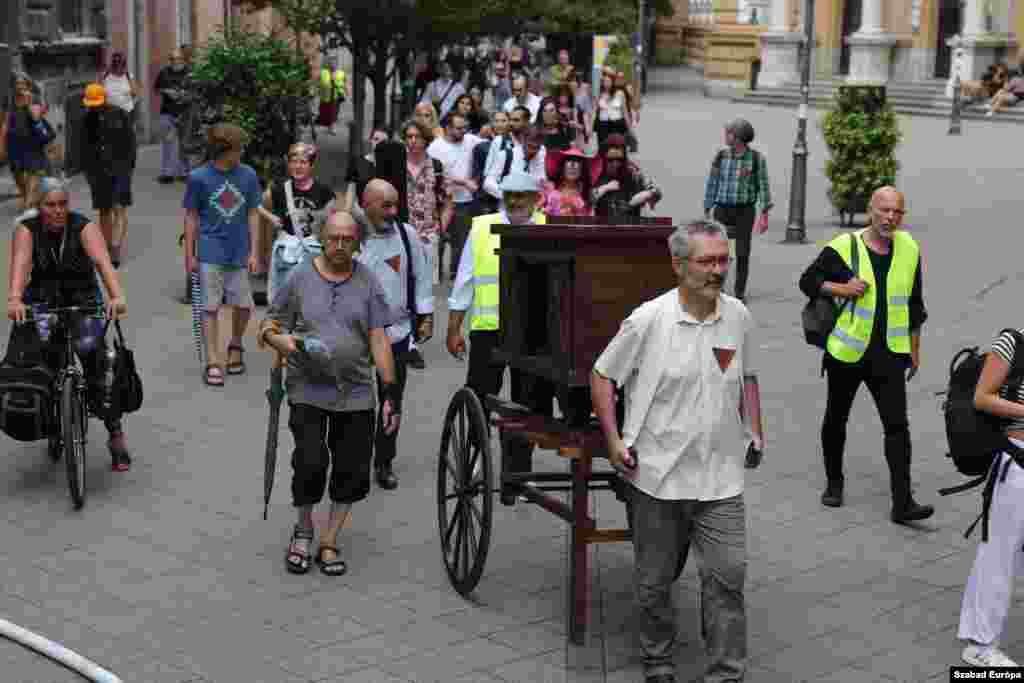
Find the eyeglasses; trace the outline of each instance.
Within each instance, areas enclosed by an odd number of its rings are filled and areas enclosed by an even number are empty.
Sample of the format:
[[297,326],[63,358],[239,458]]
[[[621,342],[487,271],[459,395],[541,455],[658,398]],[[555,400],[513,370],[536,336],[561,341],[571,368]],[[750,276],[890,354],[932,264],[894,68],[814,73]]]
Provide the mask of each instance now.
[[357,237],[347,236],[329,236],[322,239],[324,246],[339,245],[351,246],[355,244],[359,241]]
[[714,266],[728,267],[732,263],[733,259],[731,256],[723,256],[721,257],[710,257],[692,258],[688,259],[703,268],[711,268]]

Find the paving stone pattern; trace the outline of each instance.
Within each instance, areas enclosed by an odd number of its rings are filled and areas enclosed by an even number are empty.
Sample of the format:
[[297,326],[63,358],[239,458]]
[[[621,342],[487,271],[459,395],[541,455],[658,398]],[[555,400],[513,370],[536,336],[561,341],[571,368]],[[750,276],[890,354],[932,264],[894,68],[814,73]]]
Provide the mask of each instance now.
[[[269,522],[260,519],[268,358],[247,338],[249,373],[216,390],[203,386],[191,339],[189,309],[174,301],[182,286],[180,186],[157,186],[158,148],[142,151],[122,272],[131,308],[126,328],[146,380],[146,406],[125,422],[137,463],[129,474],[110,473],[101,426],[91,425],[86,508],[72,512],[62,468],[47,461],[42,445],[5,441],[0,475],[0,616],[66,644],[130,681],[142,683],[430,683],[571,683],[642,680],[632,604],[631,547],[622,543],[593,550],[593,630],[582,649],[565,645],[566,527],[547,513],[529,506],[496,507],[492,550],[474,602],[462,599],[449,586],[440,562],[436,525],[436,451],[447,400],[464,381],[465,365],[448,357],[439,338],[424,347],[428,370],[412,373],[397,464],[402,486],[359,503],[341,542],[351,570],[346,577],[290,576],[283,567],[283,550],[294,518],[289,499],[291,437],[282,429],[277,482]],[[937,500],[936,488],[960,481],[946,461],[938,399],[951,353],[967,343],[986,343],[998,328],[1019,323],[1019,161],[1006,150],[1006,129],[966,121],[963,137],[946,137],[943,121],[903,118],[900,183],[909,196],[907,221],[922,243],[927,307],[922,372],[909,388],[916,496],[937,506],[936,517],[914,529],[889,523],[888,484],[879,421],[864,391],[851,416],[847,460],[847,506],[823,510],[818,500],[824,480],[817,441],[826,390],[818,372],[820,357],[800,339],[798,275],[823,242],[840,229],[827,204],[822,168],[826,155],[817,125],[811,125],[807,246],[783,245],[794,122],[793,112],[702,98],[684,71],[655,72],[643,115],[639,161],[666,191],[660,213],[683,219],[700,215],[704,176],[727,118],[745,114],[757,127],[756,145],[766,154],[777,204],[768,235],[755,240],[749,302],[760,328],[758,359],[769,440],[765,464],[748,476],[748,594],[750,676],[752,683],[940,681],[959,657],[955,633],[962,588],[976,547],[960,535],[977,509],[977,495]],[[699,677],[704,662],[699,637],[697,556],[692,558],[678,585],[680,681]],[[0,639],[3,682],[62,683],[78,679],[66,669]],[[340,178],[345,137],[323,138],[325,174]],[[1022,610],[1014,606],[1005,645],[1012,656],[1024,657]],[[594,510],[606,526],[624,525],[620,503],[601,497]],[[78,178],[73,203],[89,212],[89,195]],[[445,330],[445,291],[438,287],[438,330]],[[551,470],[566,466],[551,455],[540,455],[537,464]],[[0,203],[0,221],[9,226],[14,208]]]

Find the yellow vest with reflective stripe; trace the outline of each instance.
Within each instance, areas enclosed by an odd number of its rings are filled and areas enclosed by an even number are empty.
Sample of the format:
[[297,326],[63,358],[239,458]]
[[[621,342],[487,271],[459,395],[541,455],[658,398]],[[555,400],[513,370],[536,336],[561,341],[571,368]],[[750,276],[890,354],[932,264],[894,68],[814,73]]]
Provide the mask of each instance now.
[[[892,261],[886,281],[887,311],[886,343],[893,353],[907,354],[911,353],[909,301],[919,263],[919,245],[909,233],[903,230],[893,232]],[[827,351],[837,360],[848,363],[855,363],[862,357],[870,342],[876,307],[876,281],[868,250],[861,236],[863,230],[857,232],[856,244],[859,251],[859,272],[854,275],[868,284],[864,295],[845,308],[827,341]],[[833,239],[828,245],[836,250],[848,267],[852,267],[851,239],[844,234]]]
[[[474,295],[470,315],[470,331],[495,331],[499,329],[499,303],[500,299],[499,280],[499,257],[495,252],[500,246],[501,240],[500,235],[494,234],[490,228],[503,220],[501,212],[479,216],[473,219],[470,236],[472,243]],[[541,213],[534,213],[532,220],[533,224],[545,224],[546,216]]]
[[332,75],[329,68],[322,68],[320,76],[320,82],[321,98],[329,102],[334,102],[346,96],[346,73],[340,68],[334,71],[332,84]]

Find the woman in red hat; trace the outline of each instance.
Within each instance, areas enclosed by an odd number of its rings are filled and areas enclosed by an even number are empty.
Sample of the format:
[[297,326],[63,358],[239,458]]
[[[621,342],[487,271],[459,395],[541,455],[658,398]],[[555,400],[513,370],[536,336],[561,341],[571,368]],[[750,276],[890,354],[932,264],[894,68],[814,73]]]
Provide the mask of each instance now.
[[589,201],[591,192],[591,171],[590,158],[577,148],[573,147],[560,154],[555,171],[552,175],[552,180],[545,184],[541,209],[547,216],[590,216],[594,213]]

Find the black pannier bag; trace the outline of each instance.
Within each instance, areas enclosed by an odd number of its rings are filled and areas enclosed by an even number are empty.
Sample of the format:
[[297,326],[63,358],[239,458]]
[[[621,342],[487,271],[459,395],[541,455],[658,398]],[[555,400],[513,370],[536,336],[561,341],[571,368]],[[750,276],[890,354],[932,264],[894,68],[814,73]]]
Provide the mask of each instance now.
[[55,372],[46,365],[43,353],[43,344],[33,323],[13,325],[4,359],[0,364],[0,430],[15,440],[26,442],[36,441],[46,438],[51,431],[51,424],[54,418],[54,391]]

